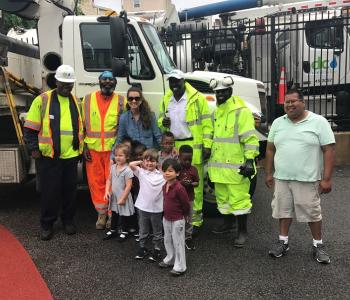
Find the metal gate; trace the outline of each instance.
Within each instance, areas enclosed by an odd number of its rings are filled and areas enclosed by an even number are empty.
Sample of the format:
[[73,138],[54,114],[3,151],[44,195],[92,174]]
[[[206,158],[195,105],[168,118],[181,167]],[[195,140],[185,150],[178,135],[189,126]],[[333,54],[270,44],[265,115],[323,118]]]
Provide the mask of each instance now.
[[339,130],[348,130],[350,126],[350,60],[349,14],[347,10],[336,9],[336,10],[315,9],[307,11],[294,11],[272,15],[268,17],[251,20],[236,20],[226,26],[216,27],[200,24],[173,26],[162,32],[161,36],[178,67],[184,71],[205,70],[234,74],[262,81],[265,85],[268,98],[270,121],[283,113],[283,97],[278,97],[280,85],[292,86],[300,88],[304,94],[305,103],[308,110],[325,116],[331,123],[333,127]]

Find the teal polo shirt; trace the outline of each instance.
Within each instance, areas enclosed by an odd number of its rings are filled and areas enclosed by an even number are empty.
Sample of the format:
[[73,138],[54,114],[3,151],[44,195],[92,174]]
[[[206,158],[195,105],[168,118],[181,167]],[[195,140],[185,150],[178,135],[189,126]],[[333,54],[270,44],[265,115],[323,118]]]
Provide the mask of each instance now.
[[307,117],[300,122],[294,123],[285,115],[278,118],[272,124],[268,137],[268,142],[273,143],[276,149],[274,160],[274,178],[282,180],[292,180],[304,182],[314,182],[322,179],[323,165],[323,154],[321,146],[335,143],[335,139],[334,134],[327,120],[321,116],[308,111]]

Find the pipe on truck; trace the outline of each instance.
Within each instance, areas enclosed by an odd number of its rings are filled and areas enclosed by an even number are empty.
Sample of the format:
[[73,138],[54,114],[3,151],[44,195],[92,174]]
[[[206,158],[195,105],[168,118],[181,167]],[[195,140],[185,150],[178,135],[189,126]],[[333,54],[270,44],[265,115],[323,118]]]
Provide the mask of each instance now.
[[276,5],[286,3],[292,3],[301,1],[303,0],[225,0],[227,1],[218,2],[201,6],[190,8],[179,12],[179,16],[180,22],[212,15],[242,10],[259,7],[265,5]]
[[29,44],[13,38],[11,38],[5,35],[0,33],[0,46],[7,46],[9,52],[15,53],[21,55],[22,55],[33,58],[40,59],[39,47],[34,45]]

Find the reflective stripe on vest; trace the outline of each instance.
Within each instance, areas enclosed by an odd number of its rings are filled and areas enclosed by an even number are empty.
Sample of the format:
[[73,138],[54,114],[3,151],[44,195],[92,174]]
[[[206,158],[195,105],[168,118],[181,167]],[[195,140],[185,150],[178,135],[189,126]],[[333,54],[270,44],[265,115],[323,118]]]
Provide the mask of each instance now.
[[195,120],[193,121],[187,122],[187,124],[188,126],[201,125],[201,121],[199,120]]
[[40,131],[41,127],[41,123],[34,122],[29,120],[26,120],[24,124],[24,128],[25,127],[38,131]]
[[204,115],[200,115],[200,120],[209,119],[211,119],[211,114],[202,114]]
[[244,147],[245,150],[259,150],[259,146],[253,145],[251,145],[245,144]]
[[255,134],[255,130],[250,130],[248,131],[247,131],[244,133],[240,135],[239,136],[240,140],[241,139],[248,137],[253,134]]
[[208,162],[208,167],[218,168],[231,169],[240,169],[238,168],[242,166],[242,164],[232,164],[228,163],[212,162]]
[[209,134],[203,134],[203,138],[212,139],[213,137],[213,135]]

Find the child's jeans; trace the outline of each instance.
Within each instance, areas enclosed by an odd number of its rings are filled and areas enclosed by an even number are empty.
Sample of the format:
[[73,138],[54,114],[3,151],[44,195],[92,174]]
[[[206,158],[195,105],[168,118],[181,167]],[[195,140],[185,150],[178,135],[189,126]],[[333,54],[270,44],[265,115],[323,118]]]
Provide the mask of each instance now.
[[139,243],[140,247],[144,248],[146,246],[148,235],[149,237],[150,231],[150,225],[151,223],[153,233],[153,237],[152,242],[153,240],[154,249],[161,249],[162,239],[162,218],[163,214],[162,212],[158,213],[154,213],[143,211],[139,209],[138,208],[139,228],[139,239],[140,239]]

